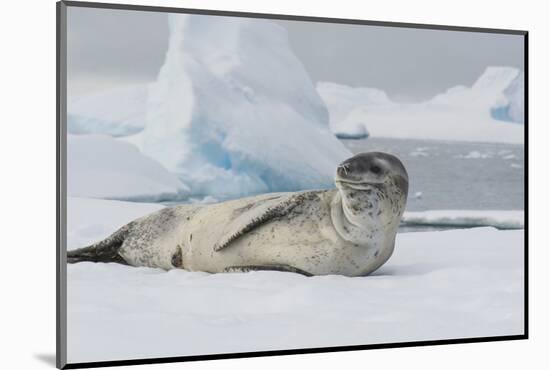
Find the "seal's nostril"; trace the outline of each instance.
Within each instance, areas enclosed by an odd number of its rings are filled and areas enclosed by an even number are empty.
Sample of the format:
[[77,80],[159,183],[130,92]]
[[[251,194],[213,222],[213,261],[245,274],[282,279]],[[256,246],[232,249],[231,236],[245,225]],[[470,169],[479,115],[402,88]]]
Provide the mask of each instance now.
[[341,164],[343,165],[338,166],[337,170],[337,174],[341,176],[342,175],[347,174],[346,168],[345,165]]

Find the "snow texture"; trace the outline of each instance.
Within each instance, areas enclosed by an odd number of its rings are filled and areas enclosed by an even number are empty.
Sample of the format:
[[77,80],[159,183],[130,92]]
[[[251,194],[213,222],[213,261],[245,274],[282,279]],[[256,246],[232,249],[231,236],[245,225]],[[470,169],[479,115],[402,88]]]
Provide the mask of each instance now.
[[114,139],[108,136],[98,135],[68,135],[67,142],[67,188],[69,196],[144,201],[156,201],[180,199],[187,196],[189,189],[174,175],[170,173],[156,161],[141,154],[137,148],[131,144]]
[[132,85],[110,89],[85,96],[73,101],[69,101],[68,107],[67,128],[68,132],[72,134],[103,134],[118,137],[136,134],[142,131],[145,125],[146,115],[146,106],[148,94],[148,85],[144,84],[142,85]]
[[[293,273],[265,272],[221,274],[137,268],[114,264],[81,263],[68,266],[68,362],[80,362],[302,348],[523,334],[524,317],[523,230],[499,231],[489,227],[463,230],[398,234],[394,256],[380,269],[369,277],[353,278],[340,276],[304,277]],[[68,230],[70,249],[98,240],[138,216],[159,208],[155,205],[68,198],[69,221]]]
[[363,98],[367,94],[360,89],[325,83],[318,84],[318,89],[327,104],[330,114],[332,132],[340,134],[347,132],[352,137],[358,126],[365,126],[372,137],[383,137],[425,139],[494,142],[523,143],[524,137],[523,127],[494,119],[491,115],[491,110],[496,101],[500,101],[507,95],[513,94],[514,112],[519,112],[524,99],[519,89],[512,89],[514,82],[521,75],[519,70],[511,67],[488,67],[472,87],[458,86],[450,89],[425,102],[399,104],[390,101],[382,91],[371,90],[371,95],[377,97],[369,100]]
[[463,227],[486,226],[493,226],[500,229],[520,229],[524,227],[524,212],[519,210],[429,210],[431,211],[409,212],[405,212],[402,219],[402,223],[406,225],[421,225],[454,226]]
[[275,23],[263,20],[184,15],[169,15],[170,34],[169,47],[157,81],[151,87],[148,103],[146,124],[139,141],[143,153],[157,160],[191,187],[193,195],[210,194],[225,197],[272,191],[288,191],[332,186],[334,173],[338,163],[352,155],[329,131],[327,110],[302,65],[290,49],[285,30]]
[[524,123],[524,92],[525,94],[524,85],[524,72],[522,71],[510,84],[503,92],[504,98],[499,100],[491,109],[491,114],[495,119],[520,123]]

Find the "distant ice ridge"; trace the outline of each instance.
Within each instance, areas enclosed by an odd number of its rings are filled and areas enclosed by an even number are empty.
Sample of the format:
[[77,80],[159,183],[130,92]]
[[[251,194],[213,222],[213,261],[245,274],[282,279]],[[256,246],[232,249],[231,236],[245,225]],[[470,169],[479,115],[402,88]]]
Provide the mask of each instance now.
[[385,105],[392,104],[385,92],[377,89],[364,87],[354,88],[339,84],[330,82],[319,82],[317,85],[317,90],[319,94],[328,105],[330,118],[331,130],[337,137],[346,138],[364,138],[368,136],[368,131],[366,128],[366,122],[353,122],[345,128],[343,124],[335,124],[343,122],[347,115],[357,107],[364,105]]
[[104,134],[116,137],[126,136],[136,134],[142,131],[145,125],[146,113],[146,105],[148,93],[148,84],[143,84],[139,85],[132,85],[110,89],[79,98],[69,102],[68,105],[67,129],[70,134]]
[[[510,87],[520,74],[519,69],[508,67],[489,67],[471,87],[460,86],[454,87],[425,102],[402,104],[392,102],[381,90],[347,87],[340,85],[325,83],[318,84],[317,89],[327,104],[330,114],[332,131],[337,134],[359,132],[357,128],[363,125],[372,137],[384,137],[447,140],[491,142],[523,143],[523,127],[498,120],[491,116],[491,110],[496,101],[501,101],[509,91],[516,91],[514,96],[523,98],[522,94]],[[514,111],[520,111],[515,106]]]
[[76,197],[131,200],[140,201],[157,201],[181,199],[189,193],[189,189],[174,175],[170,173],[156,161],[141,154],[135,146],[103,135],[68,135],[67,150],[67,179],[68,195]]
[[291,51],[285,30],[276,24],[265,20],[185,15],[169,15],[170,34],[169,47],[157,81],[151,86],[147,110],[147,122],[138,140],[143,153],[155,159],[190,185],[193,194],[215,194],[219,196],[237,196],[258,192],[285,191],[332,186],[336,165],[351,154],[329,131],[327,110],[300,62]]
[[524,123],[524,72],[522,71],[509,85],[503,92],[504,97],[495,103],[491,110],[491,114],[493,118],[500,120],[520,123]]
[[473,227],[478,226],[492,226],[501,229],[520,229],[524,227],[524,211],[520,210],[429,210],[431,211],[409,212],[405,212],[401,221],[406,225],[451,226]]

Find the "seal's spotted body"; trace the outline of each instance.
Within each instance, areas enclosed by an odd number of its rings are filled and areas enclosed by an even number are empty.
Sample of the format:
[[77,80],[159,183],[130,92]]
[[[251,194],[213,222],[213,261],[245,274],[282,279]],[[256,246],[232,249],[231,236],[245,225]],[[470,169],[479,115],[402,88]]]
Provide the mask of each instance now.
[[135,266],[159,267],[164,269],[181,268],[193,271],[220,272],[263,270],[290,271],[310,275],[340,274],[350,276],[367,275],[383,264],[393,252],[395,236],[405,206],[408,188],[408,179],[405,169],[396,157],[383,153],[363,153],[346,160],[337,168],[336,181],[337,189],[286,193],[272,193],[209,205],[183,205],[166,208],[131,222],[102,242],[68,253],[68,262],[90,261],[119,262]]

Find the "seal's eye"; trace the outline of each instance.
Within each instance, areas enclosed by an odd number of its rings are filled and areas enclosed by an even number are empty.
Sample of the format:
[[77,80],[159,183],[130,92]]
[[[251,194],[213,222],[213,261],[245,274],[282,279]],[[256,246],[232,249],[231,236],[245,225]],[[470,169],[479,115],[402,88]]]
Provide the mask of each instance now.
[[382,169],[378,166],[376,165],[374,165],[370,167],[370,171],[375,174],[377,174],[381,173]]

